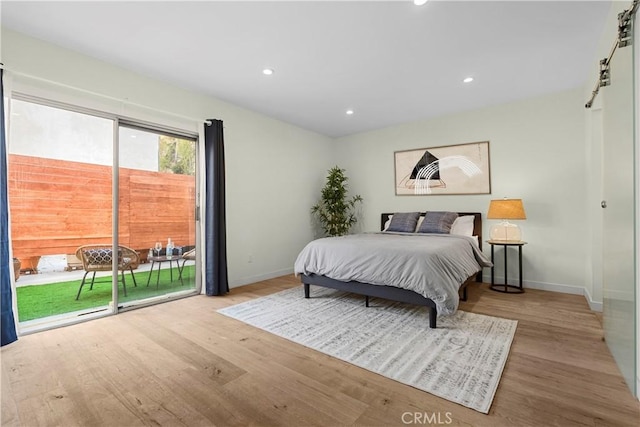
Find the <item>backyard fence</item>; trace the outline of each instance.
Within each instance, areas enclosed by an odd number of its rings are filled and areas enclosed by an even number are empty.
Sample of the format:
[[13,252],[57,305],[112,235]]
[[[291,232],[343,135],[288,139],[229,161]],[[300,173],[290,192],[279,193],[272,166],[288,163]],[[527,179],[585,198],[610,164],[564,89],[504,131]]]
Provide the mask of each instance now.
[[[94,243],[111,244],[112,228],[112,193],[113,171],[111,166],[100,165],[19,155],[9,155],[9,197],[13,254],[23,262],[23,269],[35,259],[45,255],[73,254],[79,246]],[[195,180],[194,176],[119,168],[119,244],[138,250],[148,250],[158,241],[165,245],[168,237],[178,246],[195,245]]]

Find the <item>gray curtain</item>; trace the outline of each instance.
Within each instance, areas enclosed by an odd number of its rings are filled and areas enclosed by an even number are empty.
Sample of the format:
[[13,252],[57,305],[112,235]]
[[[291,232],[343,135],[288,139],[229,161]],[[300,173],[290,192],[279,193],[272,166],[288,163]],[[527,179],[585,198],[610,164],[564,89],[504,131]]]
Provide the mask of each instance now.
[[205,286],[206,294],[210,296],[223,295],[229,291],[227,272],[226,234],[225,205],[225,174],[224,151],[223,122],[219,120],[210,120],[210,124],[205,124],[204,130],[205,140],[204,146],[205,154],[205,163],[206,199],[204,219],[205,223]]
[[3,71],[0,67],[0,161],[1,163],[0,180],[0,257],[1,272],[0,273],[1,299],[0,303],[1,311],[0,323],[1,335],[1,346],[17,341],[17,336],[12,308],[12,296],[10,274],[10,270],[13,266],[13,263],[9,256],[8,219],[8,206],[7,157],[5,139],[4,94],[2,81]]

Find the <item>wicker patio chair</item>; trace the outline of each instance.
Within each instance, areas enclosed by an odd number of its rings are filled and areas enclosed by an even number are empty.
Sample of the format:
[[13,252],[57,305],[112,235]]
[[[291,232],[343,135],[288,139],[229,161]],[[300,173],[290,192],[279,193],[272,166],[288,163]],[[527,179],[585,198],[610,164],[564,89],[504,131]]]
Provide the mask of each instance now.
[[195,261],[196,259],[196,250],[195,248],[186,252],[181,256],[182,262],[182,267],[178,263],[179,276],[181,283],[181,285],[184,285],[182,275],[185,265],[187,261]]
[[[78,300],[82,289],[85,283],[86,276],[89,272],[93,272],[90,289],[93,290],[94,281],[96,272],[101,271],[112,271],[112,264],[113,256],[112,245],[106,244],[91,244],[79,247],[76,251],[76,257],[82,261],[85,272],[79,289],[76,298]],[[137,288],[137,285],[133,271],[134,266],[137,267],[139,263],[139,256],[137,252],[132,249],[125,246],[118,246],[118,269],[121,273],[124,292],[125,297],[127,294],[126,289],[125,270],[129,270],[134,284]]]

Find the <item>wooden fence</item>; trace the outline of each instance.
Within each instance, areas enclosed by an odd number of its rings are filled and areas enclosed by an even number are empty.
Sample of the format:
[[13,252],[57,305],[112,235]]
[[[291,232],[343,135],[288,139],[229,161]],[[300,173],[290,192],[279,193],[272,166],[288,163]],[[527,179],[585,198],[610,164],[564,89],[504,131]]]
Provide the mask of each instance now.
[[[112,234],[112,168],[107,166],[18,155],[9,155],[9,196],[13,252],[15,257],[28,264],[28,260],[45,255],[73,254],[80,245],[95,243],[110,243]],[[168,237],[178,246],[195,245],[195,180],[193,176],[120,168],[119,181],[119,243],[137,250],[148,250],[159,240],[165,247]]]

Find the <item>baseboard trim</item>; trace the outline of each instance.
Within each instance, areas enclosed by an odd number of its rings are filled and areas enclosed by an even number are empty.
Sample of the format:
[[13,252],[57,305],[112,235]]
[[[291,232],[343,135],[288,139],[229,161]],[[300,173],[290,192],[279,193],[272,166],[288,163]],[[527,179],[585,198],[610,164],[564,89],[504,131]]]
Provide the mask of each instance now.
[[283,276],[293,274],[293,268],[289,268],[276,271],[258,275],[246,277],[241,278],[230,281],[229,286],[230,288],[234,288],[266,280]]
[[603,311],[603,303],[601,302],[597,302],[593,300],[589,291],[585,287],[584,291],[584,295],[589,305],[589,306],[592,311],[601,312]]
[[[587,289],[577,286],[542,282],[528,281],[523,281],[523,287],[526,288],[578,295],[584,296],[591,310],[598,312],[602,312],[602,302],[593,301],[590,294]],[[229,285],[232,288],[238,287],[258,282],[291,274],[293,274],[293,269],[289,268],[259,275],[251,276],[238,279],[231,281]],[[504,283],[503,277],[495,277],[495,283]],[[490,275],[483,276],[483,281],[490,284]],[[509,284],[516,282],[510,279]]]
[[[585,288],[578,286],[543,282],[529,281],[524,280],[523,283],[523,287],[527,288],[572,294],[584,295]],[[504,278],[501,276],[495,276],[494,280],[496,284],[504,283]],[[483,278],[486,283],[491,283],[491,275],[483,275]],[[508,278],[508,284],[517,284],[518,279]]]
[[[592,311],[602,312],[602,302],[593,301],[590,294],[586,288],[570,285],[530,281],[523,281],[523,288],[535,289],[563,293],[579,295],[584,296]],[[293,269],[289,268],[268,273],[246,277],[234,280],[229,283],[230,288],[238,287],[258,282],[291,274],[293,274]],[[491,278],[490,275],[483,276],[484,283],[490,283]],[[504,283],[503,277],[495,277],[495,283]],[[509,284],[517,282],[510,279]]]
[[[583,287],[572,285],[530,281],[523,281],[523,287],[525,288],[542,290],[554,292],[571,294],[584,296],[591,310],[601,312],[602,310],[602,302],[593,301],[587,289]],[[483,280],[486,284],[491,282],[491,275],[483,275]],[[496,284],[504,283],[504,278],[496,276],[494,280]],[[517,279],[512,279],[510,278],[508,283],[511,284],[517,283]]]

